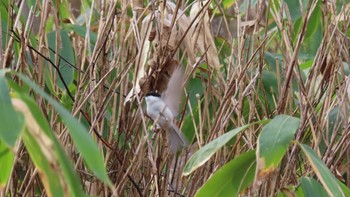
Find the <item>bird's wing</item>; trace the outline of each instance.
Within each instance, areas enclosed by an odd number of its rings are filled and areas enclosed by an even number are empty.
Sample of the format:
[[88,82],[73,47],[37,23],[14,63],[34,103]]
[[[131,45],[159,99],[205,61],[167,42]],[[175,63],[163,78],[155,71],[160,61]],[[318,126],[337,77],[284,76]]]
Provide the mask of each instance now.
[[177,116],[178,110],[181,100],[183,88],[184,76],[181,66],[178,66],[174,71],[168,83],[166,91],[162,93],[162,98],[165,103],[169,109],[170,109],[174,116],[175,117]]

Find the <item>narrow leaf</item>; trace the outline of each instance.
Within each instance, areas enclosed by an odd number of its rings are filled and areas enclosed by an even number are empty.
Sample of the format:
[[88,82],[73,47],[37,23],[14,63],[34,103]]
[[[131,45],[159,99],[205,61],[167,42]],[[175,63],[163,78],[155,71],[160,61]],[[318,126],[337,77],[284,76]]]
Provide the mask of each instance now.
[[345,195],[346,196],[350,196],[350,188],[342,182],[339,180],[337,180],[338,183],[342,190]]
[[306,156],[310,163],[314,171],[322,184],[330,196],[345,196],[340,186],[337,182],[336,178],[327,167],[323,162],[312,149],[308,145],[300,144],[299,144],[302,150]]
[[213,197],[218,196],[216,197],[227,196],[238,196],[240,192],[247,188],[253,181],[256,168],[255,151],[249,151],[245,153],[232,160],[221,168],[211,176],[209,180],[199,189],[195,196],[198,197]]
[[302,177],[301,180],[301,186],[303,191],[306,197],[307,196],[313,196],[324,197],[328,197],[328,195],[326,191],[321,185],[321,184],[317,182],[317,181],[312,178],[308,177]]
[[13,167],[14,159],[14,155],[12,151],[7,147],[5,143],[0,140],[0,180],[0,191],[5,187],[9,178],[11,171]]
[[70,194],[73,196],[83,196],[84,194],[81,185],[80,180],[77,174],[74,170],[73,166],[71,162],[66,155],[63,148],[62,149],[61,145],[53,134],[47,121],[43,114],[37,106],[36,104],[31,98],[24,94],[19,95],[22,101],[26,103],[28,108],[33,115],[38,125],[40,125],[41,130],[51,139],[53,143],[56,156],[65,179],[64,181],[67,182],[68,188],[69,186]]
[[103,160],[98,147],[89,134],[84,126],[75,118],[63,107],[55,100],[47,94],[39,87],[31,81],[26,77],[19,73],[12,73],[17,75],[24,82],[30,86],[36,92],[46,99],[55,109],[59,114],[64,122],[67,126],[74,142],[85,161],[87,165],[95,174],[99,179],[112,186],[112,184],[107,174],[105,169]]
[[222,147],[240,132],[244,130],[250,126],[254,124],[267,122],[269,120],[264,120],[262,121],[256,122],[239,127],[228,132],[212,141],[203,147],[195,153],[192,156],[185,165],[183,175],[186,176],[188,175],[201,166],[207,161]]
[[49,197],[50,196],[64,196],[64,191],[60,181],[59,177],[56,173],[55,167],[57,167],[55,164],[50,162],[50,159],[47,158],[47,155],[44,154],[42,149],[37,141],[37,139],[27,130],[25,130],[22,135],[22,139],[28,151],[31,158],[35,165],[43,185],[44,185],[46,191]]
[[[64,81],[67,85],[68,86],[72,83],[73,79],[74,70],[71,66],[70,64],[74,65],[75,64],[74,53],[71,41],[67,31],[62,29],[59,33],[59,37],[58,41],[61,43],[58,43],[57,51],[58,55],[59,61],[55,61],[55,53],[52,51],[50,51],[50,58],[52,62],[59,62],[59,71],[62,75]],[[56,32],[51,32],[47,34],[47,37],[50,49],[56,50],[57,43],[56,42],[57,38],[56,37]],[[63,91],[65,88],[61,79],[57,77],[57,84]]]
[[60,172],[52,141],[50,139],[42,130],[39,124],[35,120],[34,116],[30,111],[27,105],[21,100],[17,98],[13,98],[12,103],[15,109],[19,112],[23,114],[25,122],[25,127],[24,131],[22,135],[22,139],[28,151],[31,158],[35,165],[42,182],[49,197],[50,196],[64,196],[64,185],[59,172]]

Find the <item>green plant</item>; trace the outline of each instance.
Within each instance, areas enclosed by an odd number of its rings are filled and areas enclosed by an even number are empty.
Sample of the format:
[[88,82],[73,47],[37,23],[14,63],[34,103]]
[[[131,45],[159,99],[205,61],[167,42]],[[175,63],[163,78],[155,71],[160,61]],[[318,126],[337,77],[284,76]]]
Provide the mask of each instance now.
[[[226,0],[222,1],[132,1],[30,1],[2,0],[0,7],[0,196],[60,196],[64,195],[75,196],[91,195],[102,196],[229,196],[245,195],[272,196],[349,196],[350,176],[347,164],[349,160],[349,92],[350,1],[293,0],[245,1]],[[185,70],[185,94],[177,122],[190,143],[189,147],[176,156],[169,153],[165,133],[154,128],[144,112],[143,95],[149,91],[163,91],[173,68],[180,64]]]

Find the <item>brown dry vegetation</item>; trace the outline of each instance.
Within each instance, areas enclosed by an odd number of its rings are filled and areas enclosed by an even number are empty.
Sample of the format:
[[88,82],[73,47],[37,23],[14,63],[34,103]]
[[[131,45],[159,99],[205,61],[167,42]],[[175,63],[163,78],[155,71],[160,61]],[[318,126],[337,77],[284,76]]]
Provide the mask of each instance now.
[[[187,176],[182,175],[184,165],[196,150],[230,130],[256,121],[272,118],[281,113],[300,118],[300,124],[293,140],[310,145],[334,175],[346,185],[350,186],[349,111],[350,81],[349,75],[350,55],[350,14],[349,3],[339,4],[329,1],[311,1],[299,6],[291,7],[285,4],[279,6],[269,1],[260,1],[242,10],[242,2],[225,7],[218,1],[201,1],[197,3],[190,1],[136,1],[82,1],[81,7],[71,7],[69,2],[45,1],[34,3],[25,17],[23,6],[25,1],[10,1],[7,8],[9,19],[6,27],[0,26],[1,34],[6,39],[0,39],[1,68],[9,68],[27,76],[58,101],[86,126],[98,145],[113,186],[109,187],[97,178],[87,167],[73,143],[66,126],[52,105],[31,90],[25,89],[35,100],[48,121],[52,131],[69,156],[80,178],[83,189],[87,194],[101,196],[193,196],[209,177],[226,163],[249,150],[257,149],[257,141],[262,125],[257,124],[240,133],[203,165]],[[143,95],[149,91],[163,91],[175,65],[181,65],[185,70],[185,84],[183,100],[177,122],[191,144],[177,156],[169,154],[166,132],[154,128],[144,111]],[[289,186],[297,186],[301,176],[314,176],[315,171],[300,153],[297,143],[292,143],[280,164],[274,171],[257,175],[255,182],[242,195],[275,196],[281,191],[293,191]],[[43,182],[23,143],[18,143],[15,148],[15,163],[9,182],[1,194],[5,196],[46,196]],[[67,60],[63,55],[67,45],[62,44],[66,38],[71,42],[72,58]],[[294,16],[295,10],[299,10],[299,18]],[[23,83],[15,77],[17,84]],[[72,8],[80,10],[73,13]]]

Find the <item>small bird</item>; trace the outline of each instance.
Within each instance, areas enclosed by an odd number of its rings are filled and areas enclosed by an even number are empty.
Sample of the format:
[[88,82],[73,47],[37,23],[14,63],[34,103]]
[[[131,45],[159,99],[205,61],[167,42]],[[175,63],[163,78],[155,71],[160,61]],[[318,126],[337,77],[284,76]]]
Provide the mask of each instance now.
[[157,125],[167,131],[168,140],[170,145],[170,150],[173,154],[179,151],[183,148],[187,146],[187,142],[184,137],[177,125],[174,122],[177,113],[181,98],[182,88],[182,84],[184,80],[182,71],[181,67],[177,67],[174,71],[168,83],[166,90],[161,94],[154,92],[150,92],[145,95],[145,97],[147,108],[147,114],[153,121],[157,121]]

